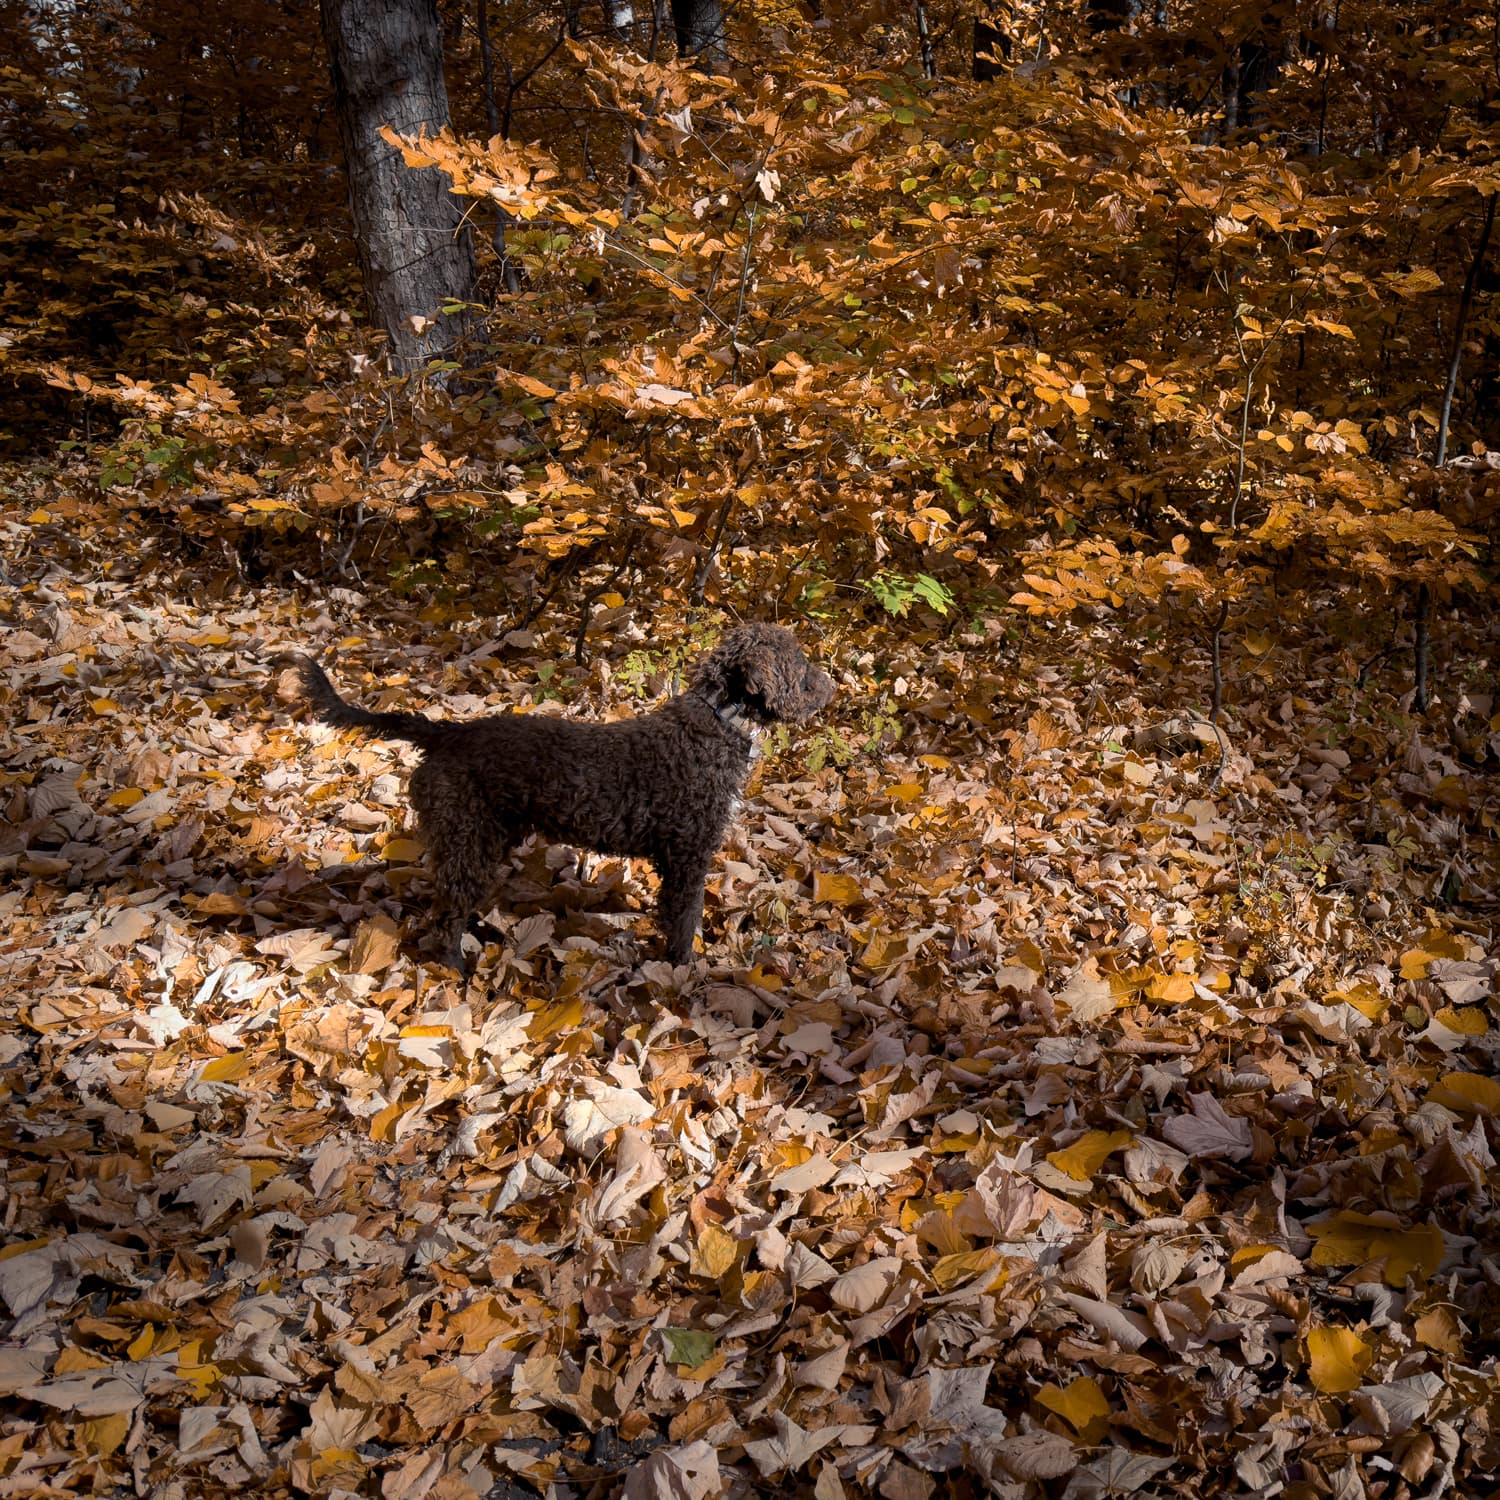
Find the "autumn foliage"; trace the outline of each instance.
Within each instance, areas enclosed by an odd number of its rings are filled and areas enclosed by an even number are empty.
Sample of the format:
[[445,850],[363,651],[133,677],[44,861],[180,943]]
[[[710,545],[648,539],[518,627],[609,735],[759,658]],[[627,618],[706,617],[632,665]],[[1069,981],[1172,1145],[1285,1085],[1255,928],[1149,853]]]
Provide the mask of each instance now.
[[[0,611],[4,1128],[0,1484],[17,1493],[488,1495],[942,1494],[1408,1496],[1486,1493],[1500,1467],[1494,1200],[1499,709],[1493,576],[1500,495],[1496,11],[1474,3],[1022,5],[982,12],[1007,45],[976,71],[972,12],[954,7],[756,3],[732,14],[728,70],[695,72],[640,13],[628,35],[590,10],[499,3],[479,12],[442,6],[454,131],[391,145],[454,184],[481,257],[470,343],[421,376],[394,378],[362,305],[314,4],[0,8],[0,425],[6,433]],[[267,664],[281,647],[318,652],[380,707],[621,715],[652,703],[727,618],[792,620],[840,684],[826,724],[769,740],[766,767],[711,884],[703,961],[675,973],[653,958],[647,870],[536,845],[523,850],[475,985],[465,988],[420,953],[421,851],[403,824],[402,755],[296,722]]]

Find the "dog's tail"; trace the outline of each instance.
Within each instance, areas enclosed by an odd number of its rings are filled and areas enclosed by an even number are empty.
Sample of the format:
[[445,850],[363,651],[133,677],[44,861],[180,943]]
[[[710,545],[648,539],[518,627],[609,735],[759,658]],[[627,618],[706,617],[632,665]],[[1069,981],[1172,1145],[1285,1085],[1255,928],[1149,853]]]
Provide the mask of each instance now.
[[355,731],[376,738],[402,740],[424,748],[432,747],[443,736],[448,726],[417,714],[393,712],[373,712],[349,703],[338,694],[324,671],[311,657],[298,653],[290,653],[278,659],[281,665],[292,667],[297,672],[304,695],[319,720],[336,728]]

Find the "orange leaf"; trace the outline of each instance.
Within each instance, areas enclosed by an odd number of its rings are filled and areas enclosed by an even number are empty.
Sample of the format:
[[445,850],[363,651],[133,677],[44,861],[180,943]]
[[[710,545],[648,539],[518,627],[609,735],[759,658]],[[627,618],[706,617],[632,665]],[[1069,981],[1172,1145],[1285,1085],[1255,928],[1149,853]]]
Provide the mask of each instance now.
[[1046,1159],[1056,1168],[1077,1181],[1088,1181],[1113,1151],[1134,1145],[1136,1138],[1134,1134],[1124,1130],[1109,1132],[1095,1130],[1087,1133],[1068,1147],[1048,1154]]
[[1093,1444],[1100,1442],[1108,1430],[1109,1404],[1101,1388],[1091,1377],[1082,1376],[1063,1388],[1051,1383],[1044,1385],[1036,1398],[1040,1405],[1062,1417],[1070,1424],[1083,1442]]
[[203,1068],[201,1076],[202,1081],[227,1082],[237,1081],[248,1074],[250,1066],[250,1056],[246,1051],[228,1053],[212,1060]]
[[1352,1329],[1328,1326],[1311,1329],[1307,1336],[1310,1365],[1310,1378],[1315,1389],[1325,1394],[1339,1394],[1357,1389],[1363,1382],[1363,1375],[1373,1362],[1374,1350]]
[[840,905],[849,905],[864,900],[864,890],[854,875],[836,874],[819,871],[814,874],[814,901],[821,903],[825,902]]

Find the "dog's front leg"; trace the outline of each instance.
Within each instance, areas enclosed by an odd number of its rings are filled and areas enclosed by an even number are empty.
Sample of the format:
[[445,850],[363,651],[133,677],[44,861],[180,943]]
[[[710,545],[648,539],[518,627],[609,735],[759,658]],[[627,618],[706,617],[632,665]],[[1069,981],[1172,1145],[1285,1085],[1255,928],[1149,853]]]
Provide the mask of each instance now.
[[673,965],[688,963],[693,955],[693,939],[701,925],[708,863],[700,860],[659,860],[657,864],[661,880],[658,919],[666,940],[667,957]]

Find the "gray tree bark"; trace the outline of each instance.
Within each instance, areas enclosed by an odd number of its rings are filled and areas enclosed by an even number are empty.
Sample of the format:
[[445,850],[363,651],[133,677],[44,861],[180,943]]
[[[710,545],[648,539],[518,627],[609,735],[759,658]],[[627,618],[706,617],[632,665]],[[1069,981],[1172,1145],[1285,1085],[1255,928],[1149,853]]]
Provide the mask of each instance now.
[[435,133],[450,123],[436,0],[321,0],[322,29],[329,56],[359,262],[372,321],[388,336],[393,367],[402,374],[421,370],[430,361],[449,357],[472,322],[471,314],[444,315],[440,308],[448,301],[472,301],[477,271],[472,243],[459,203],[439,169],[407,169],[400,153],[378,135],[379,128],[387,125],[400,134]]
[[728,66],[727,38],[721,0],[671,0],[671,10],[680,57],[695,59],[711,71]]

